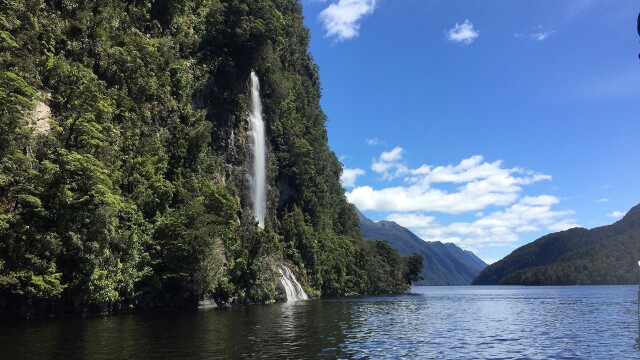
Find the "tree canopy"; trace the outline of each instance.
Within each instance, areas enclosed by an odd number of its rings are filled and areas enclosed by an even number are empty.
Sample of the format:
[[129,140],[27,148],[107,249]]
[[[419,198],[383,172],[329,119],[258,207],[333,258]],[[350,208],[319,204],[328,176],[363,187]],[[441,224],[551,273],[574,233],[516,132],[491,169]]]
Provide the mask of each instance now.
[[[221,302],[267,302],[276,299],[277,264],[289,264],[312,296],[401,291],[416,277],[417,258],[404,259],[381,243],[366,244],[360,233],[355,209],[346,201],[339,179],[343,167],[328,147],[318,71],[307,49],[310,35],[304,26],[300,2],[287,0],[0,0],[0,307],[7,313],[104,310],[126,307],[183,306],[206,297]],[[256,70],[261,80],[268,139],[268,211],[265,230],[258,228],[247,204],[247,127],[248,81],[251,70]]]

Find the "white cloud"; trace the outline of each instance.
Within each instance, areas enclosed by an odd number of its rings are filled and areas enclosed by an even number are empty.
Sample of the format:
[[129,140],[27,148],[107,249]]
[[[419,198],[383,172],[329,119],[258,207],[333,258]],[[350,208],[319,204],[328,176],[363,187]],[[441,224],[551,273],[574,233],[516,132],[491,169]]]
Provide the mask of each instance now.
[[381,140],[377,138],[368,138],[366,139],[365,140],[366,144],[370,146],[375,146],[385,144],[385,141]]
[[[516,201],[523,186],[546,180],[551,180],[551,176],[524,170],[519,168],[504,168],[501,161],[489,162],[484,161],[483,157],[478,155],[462,160],[458,165],[436,166],[423,165],[412,170],[402,162],[403,148],[397,147],[390,151],[382,153],[378,159],[373,161],[371,169],[385,179],[390,180],[403,175],[405,185],[376,189],[369,186],[358,186],[347,193],[347,198],[361,210],[405,212],[418,211],[436,211],[451,214],[457,214],[472,211],[478,211],[490,206],[507,206]],[[455,190],[449,191],[436,187],[440,184],[453,184],[458,186]],[[542,198],[535,201],[542,201],[548,198]]]
[[376,0],[339,0],[331,4],[319,14],[319,18],[327,32],[326,37],[333,37],[338,41],[343,41],[351,39],[358,36],[360,27],[360,21],[362,17],[373,13],[376,4]]
[[614,211],[607,215],[609,217],[618,219],[623,217],[626,214],[620,211]]
[[380,160],[386,162],[394,162],[399,161],[402,157],[403,149],[399,147],[395,147],[394,149],[388,152],[383,152],[380,156]]
[[571,216],[573,211],[555,211],[551,207],[558,203],[560,199],[547,195],[531,197],[525,197],[511,206],[503,210],[495,211],[472,222],[454,222],[447,224],[440,224],[434,217],[419,213],[393,213],[387,216],[387,220],[394,221],[401,225],[409,228],[424,240],[431,241],[453,242],[465,249],[472,250],[493,246],[514,246],[519,239],[519,234],[523,233],[543,231],[560,231],[579,226]]
[[378,159],[372,162],[371,169],[375,172],[382,175],[382,178],[386,180],[391,180],[397,177],[407,174],[409,170],[404,163],[401,162],[404,150],[400,147],[396,147],[390,151],[382,152]]
[[552,31],[540,32],[531,34],[532,38],[539,41],[543,41],[550,37],[555,31],[551,30]]
[[555,31],[551,30],[549,31],[544,31],[532,33],[524,34],[520,33],[516,33],[515,32],[514,37],[519,38],[526,38],[538,41],[543,41],[549,38]]
[[552,231],[554,232],[558,232],[566,230],[577,227],[580,227],[579,223],[578,225],[574,220],[571,220],[567,221],[563,221],[553,224],[549,225],[547,228]]
[[600,199],[596,199],[595,202],[600,203],[605,203],[610,201],[610,199],[606,198],[602,198]]
[[449,41],[461,43],[466,44],[471,44],[475,39],[479,37],[479,31],[475,30],[472,23],[467,19],[461,24],[456,23],[455,27],[449,30],[447,36]]
[[[553,209],[561,202],[558,197],[550,195],[523,195],[524,187],[542,181],[551,180],[551,176],[517,167],[505,167],[502,161],[487,161],[479,154],[462,160],[457,164],[438,166],[423,164],[415,168],[409,167],[404,161],[404,151],[400,146],[382,153],[372,162],[372,169],[386,179],[397,179],[398,185],[376,188],[368,185],[356,186],[346,193],[348,200],[362,211],[387,211],[386,219],[409,228],[421,238],[428,241],[452,242],[465,249],[475,251],[482,248],[494,246],[515,248],[522,234],[560,231],[579,226],[571,210],[559,210]],[[449,214],[446,224],[440,216],[434,216],[434,212]],[[465,213],[463,217],[456,216]]]
[[343,187],[354,187],[357,177],[365,174],[365,171],[361,169],[357,168],[353,169],[345,168],[341,176],[341,182]]
[[417,228],[420,227],[426,227],[435,222],[436,218],[432,216],[428,216],[421,214],[415,214],[409,213],[407,214],[391,214],[387,216],[386,220],[393,221],[405,227]]
[[487,264],[490,265],[502,259],[492,258],[486,258],[482,260]]

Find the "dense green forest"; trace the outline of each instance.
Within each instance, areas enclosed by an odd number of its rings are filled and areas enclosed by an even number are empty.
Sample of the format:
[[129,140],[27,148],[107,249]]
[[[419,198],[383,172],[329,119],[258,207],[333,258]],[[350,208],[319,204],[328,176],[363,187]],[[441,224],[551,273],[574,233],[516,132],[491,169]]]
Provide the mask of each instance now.
[[633,208],[619,221],[611,225],[590,229],[576,228],[547,235],[531,243],[519,248],[503,259],[485,268],[473,282],[478,285],[590,285],[613,284],[637,284],[640,280],[638,265],[640,258],[640,204]]
[[[357,212],[347,203],[339,178],[343,167],[328,147],[324,115],[319,105],[320,83],[316,66],[308,52],[309,34],[303,23],[301,5],[293,0],[0,0],[0,315],[74,311],[98,311],[149,307],[190,306],[202,298],[235,303],[269,302],[277,298],[278,264],[288,264],[312,296],[336,296],[352,293],[403,292],[422,267],[417,258],[404,258],[382,242],[365,242],[359,230]],[[268,210],[265,230],[259,229],[247,203],[247,104],[251,69],[260,76],[268,139]]]

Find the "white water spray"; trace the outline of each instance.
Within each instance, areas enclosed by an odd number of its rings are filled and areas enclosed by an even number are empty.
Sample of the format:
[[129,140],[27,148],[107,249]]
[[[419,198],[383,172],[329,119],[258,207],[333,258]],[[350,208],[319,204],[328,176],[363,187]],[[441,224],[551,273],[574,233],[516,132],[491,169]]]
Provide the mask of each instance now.
[[259,224],[259,228],[264,228],[264,223],[266,208],[266,158],[265,135],[265,128],[262,116],[262,105],[260,97],[260,88],[259,79],[253,70],[251,73],[251,104],[249,112],[249,125],[250,141],[252,148],[252,168],[250,186],[253,213]]
[[299,300],[304,300],[309,299],[307,295],[304,291],[302,287],[295,277],[290,269],[286,266],[282,266],[279,270],[281,277],[281,282],[285,290],[286,297],[288,302],[293,302]]

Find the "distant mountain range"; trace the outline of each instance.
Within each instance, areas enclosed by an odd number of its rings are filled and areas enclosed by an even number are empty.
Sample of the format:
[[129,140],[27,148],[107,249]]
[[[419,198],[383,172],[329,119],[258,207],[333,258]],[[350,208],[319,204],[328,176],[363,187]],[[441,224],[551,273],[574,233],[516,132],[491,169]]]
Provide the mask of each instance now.
[[403,255],[410,255],[416,253],[421,254],[424,259],[424,267],[421,274],[424,279],[415,285],[469,285],[473,279],[488,265],[471,252],[463,250],[454,244],[438,242],[426,242],[407,229],[391,221],[383,221],[375,222],[365,217],[362,213],[358,212],[360,220],[360,228],[366,240],[386,240],[390,246],[398,251]]
[[637,284],[640,279],[638,264],[640,257],[640,205],[636,205],[620,220],[613,224],[592,229],[576,228],[547,235],[517,249],[501,260],[485,268],[472,284],[483,285],[503,284],[544,285],[612,284]]

